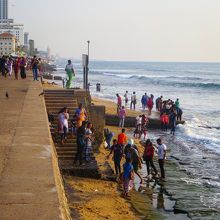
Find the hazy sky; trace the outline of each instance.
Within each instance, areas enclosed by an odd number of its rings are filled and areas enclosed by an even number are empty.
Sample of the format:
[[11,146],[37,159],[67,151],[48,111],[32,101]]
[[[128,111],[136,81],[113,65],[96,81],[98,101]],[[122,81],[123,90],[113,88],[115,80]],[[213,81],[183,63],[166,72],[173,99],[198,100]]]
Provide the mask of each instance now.
[[45,48],[49,45],[53,53],[57,53],[62,56],[80,58],[82,53],[86,53],[86,41],[91,39],[91,56],[93,59],[112,60],[130,60],[153,61],[220,61],[220,0],[9,0],[10,4],[9,12],[10,17],[14,18],[16,22],[21,22],[25,24],[25,31],[30,32],[30,37],[34,39],[38,48]]

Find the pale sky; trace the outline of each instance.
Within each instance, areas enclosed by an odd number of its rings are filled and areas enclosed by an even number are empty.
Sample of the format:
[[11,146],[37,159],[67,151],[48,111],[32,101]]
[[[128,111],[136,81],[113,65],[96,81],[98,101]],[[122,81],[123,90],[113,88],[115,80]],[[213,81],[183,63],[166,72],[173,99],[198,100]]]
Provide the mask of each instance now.
[[25,31],[29,32],[31,38],[35,40],[35,45],[40,49],[45,48],[49,45],[53,53],[57,53],[61,56],[68,57],[80,58],[82,53],[85,53],[87,46],[86,41],[91,40],[91,58],[102,60],[153,61],[215,61],[220,62],[220,0],[9,0],[10,3],[9,14],[18,23],[25,23]]

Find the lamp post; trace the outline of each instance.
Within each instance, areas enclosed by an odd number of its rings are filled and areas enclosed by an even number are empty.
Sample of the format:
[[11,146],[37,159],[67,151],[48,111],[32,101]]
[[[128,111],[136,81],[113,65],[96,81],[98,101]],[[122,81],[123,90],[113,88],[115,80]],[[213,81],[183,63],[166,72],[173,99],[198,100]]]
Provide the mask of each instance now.
[[89,63],[89,59],[90,45],[90,41],[89,40],[87,41],[88,47],[87,61],[85,69],[85,89],[88,90],[89,90],[88,77],[89,69],[89,65],[88,67]]
[[87,41],[88,47],[88,64],[89,62],[89,58],[90,46],[90,41],[89,40]]

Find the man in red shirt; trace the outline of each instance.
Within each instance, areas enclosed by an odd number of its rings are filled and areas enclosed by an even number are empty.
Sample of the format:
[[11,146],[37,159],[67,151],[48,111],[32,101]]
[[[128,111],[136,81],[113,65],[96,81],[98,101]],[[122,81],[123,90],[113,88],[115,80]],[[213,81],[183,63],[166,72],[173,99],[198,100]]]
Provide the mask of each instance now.
[[125,133],[125,129],[122,129],[122,131],[118,136],[118,144],[124,146],[127,142],[127,137]]

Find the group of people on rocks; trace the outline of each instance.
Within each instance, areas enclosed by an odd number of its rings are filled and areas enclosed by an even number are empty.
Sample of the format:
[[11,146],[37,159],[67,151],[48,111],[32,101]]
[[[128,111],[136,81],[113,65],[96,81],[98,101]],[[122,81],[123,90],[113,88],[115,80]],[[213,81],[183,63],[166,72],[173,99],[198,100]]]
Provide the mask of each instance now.
[[[160,180],[165,181],[165,176],[164,163],[165,161],[167,148],[165,144],[163,144],[161,139],[157,139],[157,144],[158,162],[160,169],[160,175],[159,177],[158,172],[154,164],[154,156],[155,148],[152,142],[148,139],[144,142],[143,146],[144,148],[144,152],[142,156],[138,146],[134,144],[134,142],[131,138],[129,141],[124,128],[121,132],[118,136],[118,138],[113,140],[113,145],[109,148],[110,152],[107,158],[109,158],[113,153],[113,158],[115,169],[115,173],[122,182],[123,183],[124,195],[127,196],[129,191],[133,186],[134,177],[135,173],[140,179],[140,184],[142,184],[143,180],[141,176],[138,171],[138,170],[142,168],[143,161],[145,161],[147,170],[147,174],[146,178],[150,179],[150,173],[156,178],[160,178]],[[124,161],[123,166],[123,172],[121,168],[121,164],[124,157]],[[150,166],[153,170],[153,173],[150,172]]]
[[77,144],[77,152],[75,156],[74,163],[75,165],[79,160],[79,165],[83,165],[83,158],[88,163],[91,159],[92,146],[94,139],[94,129],[92,124],[88,120],[88,116],[86,111],[82,104],[80,103],[74,114],[72,118],[70,118],[70,114],[69,111],[67,107],[62,108],[59,112],[58,115],[58,132],[60,135],[60,141],[63,146],[68,139],[66,134],[70,133],[72,137],[76,134]]
[[179,121],[183,120],[182,119],[182,116],[183,112],[181,108],[180,107],[179,99],[177,98],[175,102],[170,99],[166,100],[163,100],[163,96],[161,96],[156,99],[156,108],[160,113],[161,127],[163,131],[167,131],[168,128],[172,129],[171,130],[171,134],[175,135],[176,121],[180,120]]
[[4,56],[0,57],[0,74],[5,77],[12,77],[14,71],[14,77],[17,81],[19,78],[19,72],[21,80],[26,78],[26,73],[28,70],[32,70],[33,74],[33,80],[36,81],[34,80],[38,81],[38,76],[41,76],[42,74],[42,63],[41,58],[37,58],[36,56],[32,57],[16,57],[8,56]]
[[[176,123],[178,120],[181,121],[183,112],[181,108],[180,107],[179,99],[177,98],[175,102],[170,99],[166,100],[163,100],[163,96],[161,96],[157,98],[155,102],[156,106],[156,110],[160,112],[160,115],[161,127],[163,131],[167,131],[169,127],[171,130],[171,134],[175,134]],[[125,105],[121,104],[123,103],[122,98],[119,94],[116,94],[117,100],[117,112],[119,120],[119,127],[123,128],[125,123],[126,113],[126,107],[128,103],[129,99],[128,97],[129,97],[128,91],[127,90],[124,96],[125,100]],[[135,137],[139,136],[139,139],[143,133],[146,140],[146,135],[148,120],[145,114],[144,114],[142,115],[137,116],[136,121],[136,128],[134,132]],[[141,98],[142,108],[144,112],[147,108],[148,109],[148,113],[150,116],[154,105],[154,95],[152,94],[151,93],[149,97],[146,92]],[[130,108],[135,110],[135,106],[137,102],[136,92],[133,92],[132,96],[131,94]],[[143,119],[143,122],[140,121]]]

